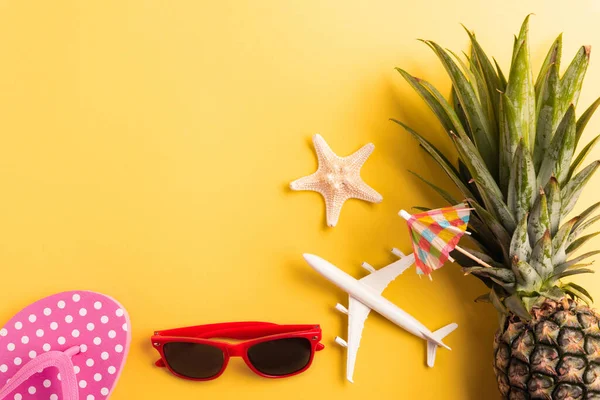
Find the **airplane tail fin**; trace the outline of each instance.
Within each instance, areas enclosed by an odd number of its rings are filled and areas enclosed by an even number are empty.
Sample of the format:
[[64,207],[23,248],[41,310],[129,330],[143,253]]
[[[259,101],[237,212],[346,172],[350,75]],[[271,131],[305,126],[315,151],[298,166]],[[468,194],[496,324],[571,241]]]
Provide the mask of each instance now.
[[[451,323],[439,329],[432,333],[432,335],[437,341],[441,342],[442,339],[456,329],[458,325],[455,323]],[[433,368],[438,344],[432,341],[427,341],[427,365]]]

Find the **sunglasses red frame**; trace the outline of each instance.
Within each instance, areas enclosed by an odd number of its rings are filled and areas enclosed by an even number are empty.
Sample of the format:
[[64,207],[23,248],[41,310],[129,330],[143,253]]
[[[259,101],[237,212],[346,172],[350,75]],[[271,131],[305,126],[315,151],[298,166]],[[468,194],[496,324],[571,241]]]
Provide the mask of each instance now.
[[[312,364],[315,352],[323,349],[324,345],[320,342],[322,335],[320,326],[316,324],[310,325],[284,325],[262,322],[233,322],[202,325],[160,331],[156,331],[151,338],[152,345],[159,353],[161,358],[154,364],[159,367],[166,367],[172,374],[183,379],[197,381],[206,381],[215,379],[222,375],[226,368],[231,357],[242,357],[247,366],[257,375],[268,378],[282,378],[297,375],[307,370]],[[248,357],[248,349],[259,343],[286,338],[307,338],[311,345],[310,359],[304,368],[295,372],[285,375],[269,375],[261,372],[254,367]],[[210,345],[223,350],[224,360],[220,371],[214,376],[207,378],[192,378],[177,373],[168,364],[164,351],[164,344],[174,342],[196,343]],[[239,343],[231,343],[213,339],[224,339],[243,340]]]

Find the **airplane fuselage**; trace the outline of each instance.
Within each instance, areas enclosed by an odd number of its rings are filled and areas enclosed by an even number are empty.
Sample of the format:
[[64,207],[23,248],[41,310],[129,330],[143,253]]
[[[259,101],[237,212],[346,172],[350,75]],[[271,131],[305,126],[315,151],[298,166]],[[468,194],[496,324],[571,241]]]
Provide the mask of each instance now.
[[[317,257],[310,260],[309,264],[313,269],[354,298],[392,322],[414,335],[426,340],[432,341],[432,332],[415,318],[376,292],[368,286],[346,273],[327,261]],[[436,344],[448,348],[441,341],[433,339]]]

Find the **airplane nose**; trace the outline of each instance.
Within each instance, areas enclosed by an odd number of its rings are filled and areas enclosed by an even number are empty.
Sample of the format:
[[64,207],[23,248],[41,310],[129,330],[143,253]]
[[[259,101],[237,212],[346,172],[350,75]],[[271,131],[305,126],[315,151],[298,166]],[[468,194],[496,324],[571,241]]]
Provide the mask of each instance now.
[[325,277],[330,280],[334,280],[337,273],[341,272],[333,265],[327,261],[320,257],[312,254],[306,253],[302,255],[311,268]]
[[315,266],[321,259],[321,258],[315,255],[307,253],[305,253],[304,252],[303,257],[311,266]]

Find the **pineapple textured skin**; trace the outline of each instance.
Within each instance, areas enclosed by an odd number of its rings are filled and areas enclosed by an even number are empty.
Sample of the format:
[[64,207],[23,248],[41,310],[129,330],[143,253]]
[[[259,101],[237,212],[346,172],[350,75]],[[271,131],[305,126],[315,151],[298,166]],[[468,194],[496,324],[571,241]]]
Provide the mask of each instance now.
[[497,331],[494,341],[494,368],[501,394],[507,399],[600,399],[600,337],[599,316],[593,309],[572,300],[566,300],[561,302],[549,300],[531,310],[533,317],[530,321],[522,321],[517,317],[507,318],[503,327]]

